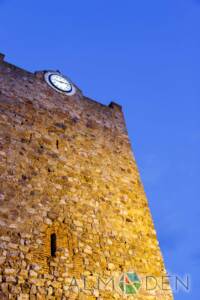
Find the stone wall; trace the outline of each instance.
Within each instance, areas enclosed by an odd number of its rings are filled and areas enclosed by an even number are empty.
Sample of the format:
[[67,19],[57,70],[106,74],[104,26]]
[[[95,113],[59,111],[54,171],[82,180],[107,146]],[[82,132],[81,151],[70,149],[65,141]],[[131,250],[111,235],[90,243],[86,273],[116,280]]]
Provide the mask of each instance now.
[[[111,286],[99,289],[99,278],[106,281],[111,277],[117,278],[124,272],[134,271],[142,278],[147,275],[155,276],[158,280],[165,275],[165,270],[144,191],[132,153],[121,107],[113,102],[110,106],[105,106],[83,96],[79,89],[74,96],[68,97],[58,93],[47,86],[43,79],[43,72],[30,73],[5,62],[0,56],[0,255],[0,299],[100,299],[122,299],[127,298]],[[138,293],[128,299],[154,299],[165,300],[172,299],[171,293],[158,288],[149,292],[142,286]],[[52,234],[56,235],[56,255],[52,257]]]

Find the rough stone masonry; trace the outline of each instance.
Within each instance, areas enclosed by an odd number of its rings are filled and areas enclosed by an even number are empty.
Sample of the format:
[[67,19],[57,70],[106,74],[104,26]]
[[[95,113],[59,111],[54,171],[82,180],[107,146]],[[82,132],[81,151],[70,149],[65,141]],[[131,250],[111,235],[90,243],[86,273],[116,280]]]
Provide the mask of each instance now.
[[[4,56],[0,54],[0,299],[16,299],[20,300],[61,299],[97,300],[118,299],[154,300],[171,300],[173,297],[165,277],[166,273],[147,201],[132,152],[121,107],[113,102],[108,107],[85,97],[78,88],[74,96],[66,96],[51,89],[44,80],[44,72],[30,73],[4,61]],[[119,288],[118,280],[121,274],[134,271],[140,279],[141,286],[137,293],[128,295]],[[145,283],[148,275],[152,277],[147,287]],[[165,280],[163,289],[163,276]]]

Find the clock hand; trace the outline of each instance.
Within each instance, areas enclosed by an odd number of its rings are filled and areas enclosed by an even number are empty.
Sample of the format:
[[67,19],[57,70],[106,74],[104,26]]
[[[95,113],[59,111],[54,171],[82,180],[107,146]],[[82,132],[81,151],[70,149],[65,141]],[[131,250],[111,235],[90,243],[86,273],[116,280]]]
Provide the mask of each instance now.
[[56,80],[56,82],[62,83],[66,83],[64,81]]

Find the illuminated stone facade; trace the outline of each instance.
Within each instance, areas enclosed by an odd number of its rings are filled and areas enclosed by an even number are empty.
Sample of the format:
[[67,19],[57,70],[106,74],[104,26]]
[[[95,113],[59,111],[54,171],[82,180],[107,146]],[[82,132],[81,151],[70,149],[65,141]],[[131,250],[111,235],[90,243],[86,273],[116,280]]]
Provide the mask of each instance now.
[[[132,152],[121,107],[115,103],[105,106],[83,96],[79,88],[74,96],[63,95],[50,88],[44,80],[43,71],[33,74],[5,62],[1,54],[0,60],[0,299],[75,299],[92,300],[111,299],[172,300],[172,293],[159,288],[148,291],[143,284],[136,294],[127,296],[120,293],[117,279],[125,272],[135,272],[143,283],[145,276],[154,276],[160,281],[166,274],[147,201]],[[111,281],[105,286],[102,281],[106,282]]]

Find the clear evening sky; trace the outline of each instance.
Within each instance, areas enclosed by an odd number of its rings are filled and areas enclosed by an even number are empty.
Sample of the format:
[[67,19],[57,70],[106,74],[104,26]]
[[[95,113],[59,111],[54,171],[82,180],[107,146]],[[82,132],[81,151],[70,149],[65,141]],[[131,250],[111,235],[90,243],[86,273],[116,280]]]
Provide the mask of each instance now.
[[167,269],[170,273],[182,276],[190,274],[192,282],[192,291],[187,294],[182,292],[174,294],[176,300],[200,300],[200,228],[199,224],[200,214],[200,26],[200,0],[126,0],[122,1],[112,0],[75,0],[71,1],[63,0],[58,1],[46,0],[0,0],[0,52],[6,53],[6,60],[31,71],[47,69],[59,70],[70,78],[83,90],[84,94],[105,104],[114,101],[122,104],[126,116],[127,126],[148,199]]

